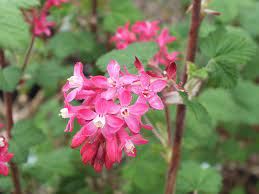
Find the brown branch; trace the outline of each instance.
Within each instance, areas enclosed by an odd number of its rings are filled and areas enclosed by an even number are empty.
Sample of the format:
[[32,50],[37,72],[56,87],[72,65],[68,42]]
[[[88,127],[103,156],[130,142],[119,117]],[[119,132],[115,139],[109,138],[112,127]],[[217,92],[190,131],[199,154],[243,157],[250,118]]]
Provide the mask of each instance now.
[[33,33],[32,35],[29,47],[26,54],[22,67],[22,72],[24,72],[27,65],[28,64],[31,53],[35,40],[35,36]]
[[[6,127],[8,139],[10,142],[11,136],[11,130],[13,126],[13,116],[12,107],[13,101],[12,103],[13,94],[10,92],[4,92],[3,94],[4,98],[5,114],[6,123]],[[12,180],[14,185],[15,190],[15,194],[22,194],[20,183],[19,175],[19,171],[17,166],[14,162],[10,162],[10,167],[12,176]],[[4,52],[1,48],[0,50],[0,65],[3,69],[4,68],[8,65],[5,60]]]
[[[181,152],[181,147],[184,129],[185,117],[186,113],[186,109],[185,105],[182,104],[177,106],[176,119],[176,125],[173,144],[172,151],[172,155],[169,166],[165,194],[174,194],[175,192],[177,174],[180,162]],[[189,61],[194,62],[195,58],[196,50],[197,46],[198,32],[200,24],[200,16],[201,4],[201,0],[193,0],[192,19],[189,34],[188,46],[187,47],[186,62],[182,76],[182,81],[183,85],[186,83],[187,79],[187,61]]]
[[92,13],[90,22],[91,30],[94,34],[95,33],[97,39],[97,27],[98,29],[97,22],[97,14],[98,0],[92,0]]
[[172,145],[172,128],[170,115],[170,111],[169,107],[165,102],[165,115],[167,126],[167,130],[168,142],[168,146],[171,147]]

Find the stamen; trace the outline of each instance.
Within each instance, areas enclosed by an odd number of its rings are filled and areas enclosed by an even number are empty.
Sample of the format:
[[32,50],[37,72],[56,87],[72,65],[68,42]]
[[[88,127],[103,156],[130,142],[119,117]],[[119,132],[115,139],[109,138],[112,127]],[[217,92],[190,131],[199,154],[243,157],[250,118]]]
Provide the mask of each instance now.
[[127,107],[123,107],[120,112],[122,113],[120,114],[124,117],[128,117],[129,115],[129,109]]
[[104,116],[98,115],[99,116],[95,117],[94,121],[93,119],[94,125],[98,128],[103,128],[105,124],[106,123],[105,118]]
[[61,116],[63,118],[70,118],[71,116],[71,114],[69,114],[68,108],[62,108],[60,111],[59,116]]
[[70,87],[77,88],[78,88],[82,86],[83,84],[83,79],[81,77],[77,76],[71,76],[71,77],[66,80],[68,80],[70,85],[72,86]]

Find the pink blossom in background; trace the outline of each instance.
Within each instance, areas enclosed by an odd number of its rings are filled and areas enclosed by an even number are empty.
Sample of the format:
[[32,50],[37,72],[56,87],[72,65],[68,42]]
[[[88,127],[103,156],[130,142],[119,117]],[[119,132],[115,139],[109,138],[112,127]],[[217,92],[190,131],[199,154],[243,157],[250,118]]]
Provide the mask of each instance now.
[[41,13],[39,16],[35,15],[33,17],[33,34],[36,36],[40,36],[46,34],[44,35],[49,36],[51,35],[51,30],[49,29],[55,25],[55,24],[56,23],[47,21],[47,17],[45,13]]
[[13,154],[8,152],[8,144],[6,140],[3,136],[0,136],[0,174],[5,175],[3,176],[7,176],[9,172],[9,169],[7,163],[12,159],[13,155]]
[[[76,63],[74,69],[74,75],[68,79],[63,88],[64,102],[65,106],[61,111],[60,115],[64,118],[68,119],[68,123],[65,131],[70,133],[73,129],[73,122],[78,122],[80,128],[75,134],[72,139],[71,146],[73,149],[81,147],[80,152],[83,164],[91,164],[98,173],[105,167],[109,169],[116,163],[120,163],[124,152],[127,156],[136,157],[136,146],[149,142],[141,136],[141,128],[150,130],[152,127],[143,123],[142,118],[150,109],[163,109],[163,103],[158,95],[167,85],[166,77],[152,77],[145,71],[141,62],[136,57],[135,65],[138,71],[138,74],[130,74],[126,68],[122,71],[118,62],[112,59],[107,66],[108,78],[100,75],[92,76],[87,80],[82,71],[83,67],[82,63]],[[70,103],[75,100],[80,100],[79,105],[74,106]],[[136,102],[133,99],[133,93],[140,95]]]
[[[169,30],[166,28],[160,28],[159,23],[158,21],[138,21],[130,27],[129,23],[128,23],[124,26],[118,28],[115,34],[111,38],[111,42],[114,42],[117,49],[123,49],[127,48],[128,45],[135,42],[144,42],[151,41],[156,42],[159,48],[159,50],[152,59],[150,59],[149,63],[150,67],[157,69],[158,69],[160,64],[161,65],[166,67],[172,62],[174,62],[178,60],[178,58],[179,52],[173,51],[175,52],[168,52],[168,45],[174,42],[176,39],[175,37],[170,35]],[[133,38],[128,38],[130,37],[135,37]],[[123,34],[122,36],[122,32],[124,32]]]
[[54,6],[58,7],[62,5],[64,3],[66,3],[70,0],[47,0],[45,4],[46,9],[49,9]]
[[64,3],[68,2],[70,0],[47,0],[40,10],[35,8],[34,8],[28,11],[24,11],[22,12],[24,15],[26,22],[30,24],[31,28],[31,31],[33,35],[38,37],[45,36],[50,36],[51,34],[51,28],[55,26],[55,23],[51,21],[48,21],[47,17],[49,13],[49,11],[53,6],[59,7]]
[[132,32],[129,30],[129,25],[131,24],[127,23],[126,22],[125,26],[121,27],[118,28],[116,33],[111,39],[112,42],[115,42],[117,49],[122,49],[126,48],[129,44],[136,41],[137,39],[136,40],[136,35]]

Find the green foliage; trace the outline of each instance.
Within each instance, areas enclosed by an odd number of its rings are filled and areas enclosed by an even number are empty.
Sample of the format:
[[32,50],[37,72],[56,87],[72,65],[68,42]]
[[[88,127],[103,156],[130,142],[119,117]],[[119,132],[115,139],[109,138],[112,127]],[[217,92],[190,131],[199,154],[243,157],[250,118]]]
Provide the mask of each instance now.
[[241,80],[238,83],[237,87],[232,90],[216,89],[209,89],[202,93],[200,97],[199,96],[199,101],[204,105],[210,114],[214,121],[234,122],[239,123],[254,124],[258,122],[257,118],[258,112],[256,108],[258,103],[256,100],[259,93],[259,87],[251,83]]
[[9,3],[14,5],[20,8],[29,9],[27,8],[38,6],[39,4],[39,0],[29,0],[31,1],[25,0],[2,0],[2,2],[7,4]]
[[52,93],[58,88],[59,84],[60,81],[66,78],[70,75],[72,74],[72,66],[61,66],[59,61],[57,60],[53,60],[55,61],[50,61],[43,63],[33,64],[34,66],[30,73],[32,74],[32,81],[40,86],[48,92]]
[[201,68],[199,69],[195,64],[191,63],[189,63],[188,66],[188,77],[189,75],[188,79],[192,78],[196,78],[205,79],[208,77],[208,73],[206,69],[205,68]]
[[216,194],[220,191],[221,185],[221,177],[219,173],[214,168],[210,167],[206,168],[202,167],[202,164],[199,164],[192,161],[188,161],[183,163],[179,172],[179,176],[177,182],[177,189],[179,194],[197,191],[198,193],[205,194]]
[[[29,31],[28,26],[25,22],[23,18],[22,14],[18,7],[16,6],[17,4],[13,5],[14,1],[9,1],[3,0],[5,1],[0,1],[0,27],[1,25],[0,32],[0,47],[3,48],[10,49],[15,50],[13,49],[21,48],[27,43],[29,35]],[[29,1],[22,0],[24,1],[19,1],[19,6],[23,7],[23,6],[27,7],[30,3],[25,3]],[[14,2],[18,2],[17,0]]]
[[48,44],[49,49],[59,58],[64,58],[76,53],[87,53],[92,52],[94,51],[96,47],[96,43],[93,35],[87,32],[73,33],[75,32],[62,32],[60,33],[59,33],[50,40]]
[[226,31],[223,29],[219,29],[212,33],[206,38],[202,40],[201,45],[201,50],[202,54],[210,59],[206,68],[209,73],[209,84],[214,87],[221,87],[230,88],[235,86],[237,82],[238,74],[238,70],[240,67],[240,65],[244,65],[252,58],[255,53],[255,46],[249,37],[245,36],[245,34],[237,30],[230,30]]
[[45,137],[41,130],[35,127],[35,126],[32,120],[26,120],[24,121],[20,121],[16,123],[12,129],[12,140],[10,144],[10,151],[14,153],[15,155],[16,156],[12,159],[16,162],[19,163],[23,163],[27,161],[27,158],[31,149],[32,148],[37,145],[44,141]]
[[138,57],[141,62],[145,65],[146,65],[151,58],[155,55],[158,50],[156,43],[150,42],[146,42],[148,43],[136,43],[129,45],[126,49],[122,50],[113,50],[102,56],[97,60],[96,64],[102,71],[106,71],[106,68],[110,60],[116,60],[121,66],[122,69],[125,64],[131,74],[132,73],[137,71],[134,65],[135,57]]
[[[163,193],[162,185],[164,184],[164,175],[166,168],[164,159],[159,155],[159,152],[155,152],[155,146],[159,146],[161,145],[152,144],[142,146],[138,150],[138,154],[137,158],[130,159],[125,165],[122,170],[122,175],[126,182],[126,186],[125,184],[123,189],[129,193],[158,194]],[[148,187],[145,185],[149,185]]]
[[8,67],[1,69],[0,70],[0,89],[4,91],[13,91],[15,90],[17,85],[20,80],[21,74],[21,70],[18,68],[14,66],[8,66]]
[[118,26],[126,25],[124,24],[127,22],[134,22],[141,19],[142,17],[140,12],[135,6],[132,1],[128,0],[122,0],[124,1],[116,0],[111,0],[109,6],[109,13],[104,17],[103,26],[104,29],[109,32],[115,32]]

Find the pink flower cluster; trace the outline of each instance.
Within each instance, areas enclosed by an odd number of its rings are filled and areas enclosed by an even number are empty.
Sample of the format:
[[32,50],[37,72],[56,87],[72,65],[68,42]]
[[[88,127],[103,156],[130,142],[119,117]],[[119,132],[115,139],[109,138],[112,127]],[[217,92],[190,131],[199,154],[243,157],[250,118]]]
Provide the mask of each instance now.
[[40,36],[44,35],[49,36],[51,35],[51,27],[55,26],[55,23],[47,20],[47,16],[49,11],[52,7],[58,7],[62,4],[67,2],[70,0],[47,0],[43,6],[42,9],[38,10],[39,9],[32,9],[30,12],[30,17],[27,16],[29,15],[25,15],[26,19],[31,26],[32,30],[32,33],[36,36]]
[[[144,70],[144,68],[140,61],[136,58],[135,65],[138,70],[138,74],[130,74],[126,68],[122,71],[119,64],[113,60],[107,65],[108,78],[100,75],[86,78],[83,73],[83,66],[80,62],[75,64],[74,75],[68,79],[67,83],[63,87],[64,101],[65,107],[60,111],[60,115],[64,118],[68,118],[69,120],[65,131],[72,132],[75,118],[82,128],[75,134],[72,140],[71,147],[75,148],[82,146],[80,151],[83,163],[92,165],[97,172],[101,171],[104,165],[108,169],[112,167],[114,163],[120,163],[123,150],[126,155],[136,157],[136,145],[146,144],[148,141],[141,136],[141,128],[148,129],[152,129],[152,127],[142,122],[142,116],[150,109],[155,109],[160,110],[164,108],[163,102],[158,95],[168,84],[168,80],[172,78],[174,70],[167,69],[169,77],[154,77]],[[80,102],[80,106],[74,106],[70,103],[74,100]],[[138,96],[137,100],[133,100],[133,95]]]
[[0,174],[5,175],[3,176],[7,176],[9,172],[9,170],[7,164],[12,158],[13,156],[13,154],[8,152],[8,144],[7,142],[3,136],[0,136]]
[[156,42],[159,47],[159,50],[150,62],[149,66],[157,68],[160,65],[164,65],[166,68],[171,62],[175,62],[178,58],[177,57],[179,53],[180,52],[175,52],[169,53],[167,47],[168,45],[176,40],[176,38],[172,36],[170,36],[169,31],[167,28],[162,28],[164,29],[160,30],[159,23],[158,21],[151,21],[153,22],[145,21],[138,21],[130,27],[130,23],[126,23],[125,26],[119,27],[116,32],[114,36],[111,38],[111,42],[115,43],[117,49],[123,49],[127,48],[128,45],[135,42],[149,42],[151,41]]

